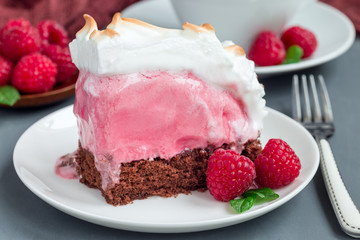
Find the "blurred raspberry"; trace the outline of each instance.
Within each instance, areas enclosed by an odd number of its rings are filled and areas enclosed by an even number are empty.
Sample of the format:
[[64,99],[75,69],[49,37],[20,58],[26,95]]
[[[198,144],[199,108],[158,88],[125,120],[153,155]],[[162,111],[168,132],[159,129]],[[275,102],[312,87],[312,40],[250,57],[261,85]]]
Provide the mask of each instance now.
[[76,74],[77,70],[76,66],[72,63],[72,61],[69,48],[67,47],[62,47],[58,45],[51,44],[46,46],[43,50],[43,54],[44,54],[50,58],[57,66],[58,73],[56,77],[56,82],[58,83],[62,83],[68,80],[73,76]]
[[4,56],[13,61],[18,61],[21,57],[31,53],[36,52],[40,50],[40,38],[37,29],[32,27],[30,23],[27,20],[21,19],[10,20],[10,21],[6,23],[0,31],[0,51]]
[[12,62],[8,60],[1,56],[0,57],[0,86],[6,85],[10,82],[13,66]]
[[250,49],[248,56],[250,59],[254,61],[256,65],[261,66],[270,66],[280,64],[284,60],[286,52],[284,45],[274,32],[270,31],[264,31],[259,33]]
[[68,35],[64,27],[55,21],[53,20],[44,20],[39,23],[37,27],[42,41],[42,45],[43,47],[50,44],[54,44],[59,45],[63,47],[68,45],[69,41],[68,39]]
[[284,141],[280,139],[270,139],[265,146],[263,150],[258,156],[254,162],[256,170],[256,180],[262,187],[277,188],[290,184],[299,174],[301,167],[300,161],[298,157],[288,144]]
[[54,85],[56,80],[55,79],[57,72],[56,64],[55,64],[47,57],[39,53],[34,53],[26,56],[21,59],[17,64],[14,69],[12,78],[12,82],[13,86],[23,93],[39,93],[49,91]]
[[302,58],[306,58],[311,56],[315,51],[317,47],[317,40],[315,35],[310,30],[303,28],[299,26],[293,26],[284,31],[281,37],[281,39],[283,42],[286,48],[288,48],[293,45],[297,45],[301,47],[303,50],[304,54],[303,54]]
[[220,148],[215,151],[210,157],[208,161],[207,176],[207,186],[211,195],[218,201],[229,201],[235,198],[240,195],[248,189],[251,185],[255,177],[255,167],[253,162],[248,158],[244,156],[241,156],[236,152],[232,150],[225,150]]
[[0,30],[0,37],[8,31],[16,27],[25,28],[29,28],[31,27],[31,23],[23,18],[21,18],[17,19],[9,20]]

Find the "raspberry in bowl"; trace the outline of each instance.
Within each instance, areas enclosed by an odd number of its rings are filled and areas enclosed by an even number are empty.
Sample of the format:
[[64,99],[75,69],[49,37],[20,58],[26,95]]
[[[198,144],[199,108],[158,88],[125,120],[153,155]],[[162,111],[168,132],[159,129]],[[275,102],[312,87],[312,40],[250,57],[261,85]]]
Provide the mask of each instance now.
[[66,30],[59,24],[52,20],[43,20],[35,27],[27,20],[23,18],[9,20],[0,30],[0,63],[1,67],[0,78],[0,106],[13,107],[26,107],[46,105],[62,100],[73,95],[78,71],[76,67],[72,62],[68,45],[69,40]]
[[318,45],[316,35],[310,30],[297,25],[285,28],[279,36],[275,32],[268,30],[263,30],[258,34],[252,44],[248,55],[249,59],[253,60],[257,67],[273,66],[283,64],[297,63],[304,59],[311,57],[316,50]]

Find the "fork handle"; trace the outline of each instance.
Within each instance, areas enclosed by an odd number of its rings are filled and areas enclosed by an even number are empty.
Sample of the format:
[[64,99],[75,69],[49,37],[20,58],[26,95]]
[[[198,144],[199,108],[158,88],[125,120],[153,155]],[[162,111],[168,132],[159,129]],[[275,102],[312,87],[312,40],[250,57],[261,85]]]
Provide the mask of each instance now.
[[351,198],[346,188],[339,172],[330,146],[327,140],[323,139],[317,141],[320,149],[321,158],[321,168],[328,194],[330,198],[331,202],[336,214],[338,220],[344,232],[351,236],[356,238],[360,238],[360,214],[357,208]]

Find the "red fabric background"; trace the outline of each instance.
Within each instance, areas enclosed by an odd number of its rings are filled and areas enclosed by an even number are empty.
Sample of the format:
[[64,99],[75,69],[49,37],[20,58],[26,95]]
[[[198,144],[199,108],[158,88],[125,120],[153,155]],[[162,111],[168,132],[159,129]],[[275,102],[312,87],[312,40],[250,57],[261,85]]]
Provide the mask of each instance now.
[[57,21],[64,26],[68,30],[70,39],[74,38],[75,34],[84,24],[84,20],[82,16],[85,13],[89,14],[94,17],[98,25],[99,29],[103,28],[110,23],[112,17],[115,12],[120,12],[126,7],[139,0],[0,0],[0,26],[3,26],[9,19],[22,17],[29,20],[34,25],[44,19],[52,19]]
[[[36,24],[43,19],[53,19],[64,25],[69,32],[70,39],[74,37],[76,32],[83,26],[84,22],[82,15],[85,13],[89,14],[94,17],[98,24],[99,29],[103,28],[110,22],[112,17],[115,12],[121,12],[125,7],[140,0],[0,0],[0,27],[10,19],[14,18],[23,17],[29,20],[34,24]],[[360,33],[360,0],[319,0],[331,5],[345,13],[353,22],[358,33]]]
[[360,0],[319,0],[330,5],[338,9],[347,15],[352,21],[356,29],[357,33],[360,33]]

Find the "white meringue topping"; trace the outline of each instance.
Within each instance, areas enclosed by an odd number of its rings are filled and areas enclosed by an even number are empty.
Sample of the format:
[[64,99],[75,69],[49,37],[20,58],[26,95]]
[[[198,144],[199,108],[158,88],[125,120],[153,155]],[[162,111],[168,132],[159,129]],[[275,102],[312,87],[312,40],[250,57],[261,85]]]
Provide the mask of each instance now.
[[86,22],[85,26],[76,34],[76,38],[69,44],[73,61],[80,70],[86,70],[98,75],[129,74],[149,70],[181,71],[187,70],[192,72],[205,82],[214,86],[231,91],[232,95],[241,100],[246,108],[247,113],[253,124],[255,129],[261,130],[263,126],[263,119],[266,114],[263,86],[258,81],[255,71],[254,63],[247,59],[243,49],[230,41],[221,43],[216,36],[213,28],[209,23],[198,26],[188,23],[183,23],[183,30],[161,28],[136,19],[122,18],[120,13],[116,13],[111,23],[103,30],[98,30],[95,20],[88,15],[84,15]]

